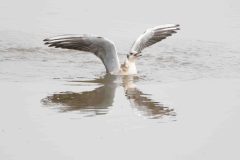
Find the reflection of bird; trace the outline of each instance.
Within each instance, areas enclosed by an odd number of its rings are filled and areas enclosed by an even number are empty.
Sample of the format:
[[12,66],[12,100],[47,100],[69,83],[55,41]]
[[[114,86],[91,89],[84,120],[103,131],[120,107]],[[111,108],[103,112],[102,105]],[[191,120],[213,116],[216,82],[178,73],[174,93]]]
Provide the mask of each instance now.
[[109,40],[102,37],[95,36],[89,35],[68,35],[58,36],[50,38],[44,40],[46,44],[50,47],[61,48],[72,49],[94,53],[96,56],[100,58],[104,65],[107,73],[118,75],[129,75],[137,73],[135,62],[137,58],[141,56],[141,53],[143,49],[152,45],[168,37],[175,33],[179,29],[179,25],[169,24],[165,25],[161,25],[147,30],[141,35],[138,38],[134,43],[131,49],[129,54],[127,54],[127,58],[121,66],[120,65],[119,61],[114,44],[114,43]]
[[[106,75],[102,78],[88,81],[73,81],[79,83],[96,83],[102,86],[98,87],[91,91],[86,91],[78,93],[74,92],[65,92],[55,93],[47,97],[42,100],[43,104],[48,105],[55,104],[59,104],[62,106],[58,109],[63,112],[72,111],[80,111],[87,114],[89,116],[98,115],[107,113],[109,108],[113,105],[115,94],[116,88],[122,84],[125,91],[125,95],[130,102],[132,106],[136,108],[142,115],[151,118],[160,118],[164,116],[174,116],[175,114],[174,110],[167,107],[161,104],[150,99],[150,95],[145,94],[136,88],[134,84],[138,77],[134,76],[118,76]],[[122,79],[122,83],[119,83],[119,78]]]
[[59,104],[62,106],[59,108],[61,112],[74,111],[80,111],[88,114],[89,115],[95,115],[106,114],[108,108],[113,104],[115,92],[117,86],[118,85],[114,83],[115,78],[117,77],[105,75],[105,77],[89,81],[74,81],[72,82],[81,83],[93,83],[100,84],[101,86],[94,89],[94,90],[90,91],[86,91],[78,93],[74,92],[64,92],[56,93],[52,95],[47,97],[42,100],[43,104],[48,105],[55,104]]
[[130,102],[131,106],[135,107],[141,114],[150,118],[160,118],[164,116],[175,116],[175,114],[174,110],[169,108],[158,102],[156,102],[149,98],[149,95],[145,94],[136,88],[130,88],[125,91],[126,96]]
[[141,91],[134,85],[135,77],[131,76],[127,76],[123,77],[123,86],[125,91],[125,95],[130,102],[130,104],[138,110],[141,114],[150,118],[160,118],[164,116],[174,116],[176,115],[173,109],[171,109],[158,102],[153,101],[149,96],[151,95],[145,94]]

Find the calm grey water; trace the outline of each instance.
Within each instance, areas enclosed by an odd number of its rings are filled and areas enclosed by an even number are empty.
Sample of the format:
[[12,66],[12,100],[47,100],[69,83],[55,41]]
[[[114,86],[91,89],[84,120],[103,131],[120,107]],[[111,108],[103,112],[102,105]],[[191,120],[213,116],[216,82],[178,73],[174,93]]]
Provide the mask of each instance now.
[[[194,159],[223,159],[227,157],[231,159],[238,159],[239,138],[238,137],[239,129],[237,125],[239,109],[240,82],[240,48],[238,43],[240,34],[240,9],[237,1],[211,1],[193,2],[186,0],[179,2],[170,1],[126,2],[114,2],[110,1],[98,2],[81,2],[75,1],[59,2],[55,0],[36,2],[26,0],[22,2],[4,1],[0,7],[0,72],[1,101],[0,106],[0,159],[120,159]],[[106,37],[115,42],[121,62],[122,63],[134,41],[146,28],[165,23],[177,23],[181,24],[181,30],[176,34],[144,51],[142,56],[137,63],[139,74],[135,76],[113,76],[105,75],[104,65],[92,54],[76,51],[48,48],[43,45],[42,39],[51,36],[62,34],[72,34],[91,33]]]

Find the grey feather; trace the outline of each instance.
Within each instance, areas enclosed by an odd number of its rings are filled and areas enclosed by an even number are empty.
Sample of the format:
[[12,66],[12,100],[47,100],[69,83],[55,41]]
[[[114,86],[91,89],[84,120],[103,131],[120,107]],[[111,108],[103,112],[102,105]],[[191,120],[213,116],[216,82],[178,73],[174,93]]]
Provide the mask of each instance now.
[[100,58],[103,63],[105,67],[107,72],[115,72],[120,70],[120,65],[116,50],[113,42],[104,38],[98,36],[86,35],[64,35],[62,36],[58,36],[50,38],[44,39],[45,44],[49,46],[49,47],[62,48],[67,49],[71,49],[88,52],[94,53],[98,58]]
[[177,33],[177,29],[178,31],[180,29],[178,23],[177,25],[173,24],[168,24],[170,25],[162,25],[151,28],[147,30],[141,35],[138,38],[133,44],[130,52],[135,52],[139,53],[143,51],[142,50],[156,43],[161,41],[161,40],[165,39],[175,33]]

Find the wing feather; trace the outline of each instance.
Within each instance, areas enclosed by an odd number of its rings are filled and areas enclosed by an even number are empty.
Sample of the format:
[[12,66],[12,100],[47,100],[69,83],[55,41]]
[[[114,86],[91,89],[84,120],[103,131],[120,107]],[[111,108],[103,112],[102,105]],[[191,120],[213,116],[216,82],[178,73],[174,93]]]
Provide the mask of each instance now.
[[100,58],[103,63],[105,67],[107,72],[111,73],[112,72],[116,72],[120,70],[120,65],[119,61],[114,44],[114,43],[109,40],[102,37],[89,35],[64,35],[62,36],[58,36],[50,38],[44,39],[46,45],[50,47],[60,48],[67,49],[71,49],[88,52],[94,53],[98,58]]
[[134,53],[138,53],[142,52],[142,50],[156,43],[161,41],[161,40],[165,39],[173,34],[177,33],[177,29],[178,31],[180,29],[178,23],[177,25],[173,24],[168,24],[166,25],[162,25],[158,26],[148,29],[141,35],[138,38],[134,43],[132,47],[130,52]]

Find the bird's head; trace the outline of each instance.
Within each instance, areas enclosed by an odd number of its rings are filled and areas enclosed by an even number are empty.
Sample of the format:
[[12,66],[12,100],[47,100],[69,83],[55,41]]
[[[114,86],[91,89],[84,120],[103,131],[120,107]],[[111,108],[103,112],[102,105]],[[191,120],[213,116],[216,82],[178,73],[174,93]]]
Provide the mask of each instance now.
[[132,52],[134,51],[130,52],[131,53],[127,54],[127,57],[128,61],[133,62],[135,62],[137,58],[138,59],[141,55],[142,56],[140,53],[136,52]]

